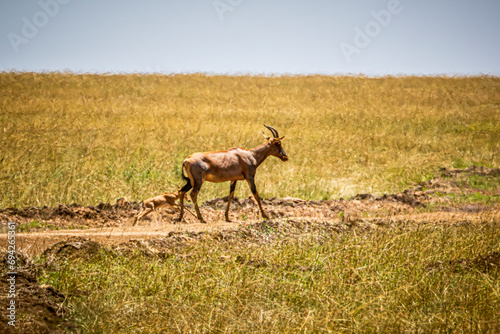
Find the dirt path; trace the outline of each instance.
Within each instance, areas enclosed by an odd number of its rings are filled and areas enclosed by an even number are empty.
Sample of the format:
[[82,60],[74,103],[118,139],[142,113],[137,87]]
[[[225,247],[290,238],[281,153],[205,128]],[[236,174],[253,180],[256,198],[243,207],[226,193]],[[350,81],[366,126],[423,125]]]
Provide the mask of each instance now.
[[[160,238],[168,236],[172,232],[202,232],[226,229],[231,229],[237,227],[241,223],[223,223],[219,222],[214,224],[203,224],[199,223],[191,224],[159,224],[154,223],[151,225],[131,227],[127,226],[123,227],[109,227],[85,229],[79,230],[71,229],[44,231],[35,231],[23,233],[16,233],[16,246],[21,249],[32,255],[39,254],[52,245],[58,242],[74,236],[80,236],[100,243],[104,245],[114,245],[135,239],[145,239]],[[0,234],[0,244],[7,245],[7,234]]]
[[[500,206],[455,208],[456,211],[418,212],[410,205],[391,202],[382,203],[372,200],[365,201],[351,201],[350,207],[356,206],[362,210],[352,210],[342,211],[342,217],[332,209],[332,204],[314,205],[308,204],[300,207],[277,211],[275,207],[267,207],[273,218],[298,221],[305,220],[311,222],[318,221],[329,224],[348,224],[353,223],[382,226],[384,225],[433,223],[434,224],[452,224],[464,222],[471,223],[486,222],[494,219],[500,220]],[[191,233],[208,232],[235,229],[241,226],[250,225],[261,221],[256,213],[253,213],[253,219],[240,220],[231,222],[226,222],[221,219],[213,219],[207,225],[194,221],[172,224],[173,215],[166,214],[156,221],[144,220],[137,226],[132,226],[128,223],[117,223],[117,226],[80,229],[37,230],[21,233],[16,233],[16,244],[19,249],[23,249],[29,254],[39,254],[45,249],[58,242],[74,236],[84,237],[105,245],[115,245],[135,239],[156,239],[166,237],[173,232]],[[222,218],[224,210],[209,209],[207,213],[213,217]],[[0,234],[0,244],[7,244],[7,234]],[[244,209],[238,209],[235,213],[240,216],[248,214]],[[401,210],[395,210],[397,206]],[[394,209],[388,212],[388,208]]]

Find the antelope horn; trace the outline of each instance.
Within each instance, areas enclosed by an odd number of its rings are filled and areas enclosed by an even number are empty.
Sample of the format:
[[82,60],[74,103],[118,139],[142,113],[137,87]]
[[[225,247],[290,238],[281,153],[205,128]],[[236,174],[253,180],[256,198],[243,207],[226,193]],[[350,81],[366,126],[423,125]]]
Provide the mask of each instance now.
[[278,132],[277,131],[277,130],[270,126],[264,124],[265,127],[269,129],[272,133],[274,137],[274,138],[278,138],[279,136]]

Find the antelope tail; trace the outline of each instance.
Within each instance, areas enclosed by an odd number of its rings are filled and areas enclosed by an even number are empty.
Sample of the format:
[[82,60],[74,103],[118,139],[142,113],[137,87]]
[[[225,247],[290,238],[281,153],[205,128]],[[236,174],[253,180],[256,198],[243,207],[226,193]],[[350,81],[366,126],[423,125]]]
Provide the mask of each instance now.
[[186,176],[185,177],[184,170],[185,166],[183,162],[181,169],[181,175],[183,180],[187,182],[186,185],[183,186],[180,191],[182,192],[186,192],[190,190],[192,187],[190,179]]

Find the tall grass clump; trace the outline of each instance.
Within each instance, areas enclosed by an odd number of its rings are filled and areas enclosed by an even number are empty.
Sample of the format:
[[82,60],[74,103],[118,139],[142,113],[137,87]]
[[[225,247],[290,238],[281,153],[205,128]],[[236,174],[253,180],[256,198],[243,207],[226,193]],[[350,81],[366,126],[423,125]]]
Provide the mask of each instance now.
[[[277,77],[182,75],[83,75],[52,73],[0,73],[0,118],[1,124],[0,149],[0,207],[68,203],[94,204],[98,202],[111,202],[122,196],[136,201],[173,188],[181,182],[181,162],[189,154],[198,151],[222,150],[236,146],[250,148],[262,143],[261,131],[264,123],[274,126],[285,138],[282,144],[290,159],[286,164],[271,158],[261,166],[257,175],[257,186],[262,196],[294,196],[309,199],[319,199],[353,195],[359,192],[396,192],[414,182],[426,179],[439,167],[462,167],[474,164],[499,166],[500,136],[500,79],[493,77],[386,77],[380,78],[313,76],[289,76]],[[204,187],[200,195],[202,200],[227,195],[228,185],[212,185]],[[244,185],[237,187],[237,196],[248,196],[249,192]]]
[[[67,304],[73,312],[72,318],[85,333],[123,333],[127,332],[154,333],[215,333],[380,332],[495,332],[499,330],[500,302],[499,266],[482,266],[478,259],[494,255],[500,260],[500,237],[498,220],[477,224],[435,225],[404,225],[367,230],[354,227],[348,231],[326,236],[304,234],[299,238],[276,238],[273,242],[258,245],[244,240],[220,241],[206,237],[163,259],[145,256],[138,252],[135,256],[120,256],[104,251],[96,257],[80,257],[56,270],[42,272],[41,281],[51,284],[69,296]],[[277,233],[271,229],[262,233]]]

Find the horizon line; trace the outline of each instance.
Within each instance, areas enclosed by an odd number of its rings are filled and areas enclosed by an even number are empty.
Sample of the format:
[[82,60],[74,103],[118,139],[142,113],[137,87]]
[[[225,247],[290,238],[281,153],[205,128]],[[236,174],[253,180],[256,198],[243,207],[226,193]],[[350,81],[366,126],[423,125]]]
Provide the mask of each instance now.
[[267,77],[271,78],[276,77],[311,77],[315,76],[332,77],[351,77],[374,78],[394,77],[397,78],[407,77],[436,78],[470,78],[483,77],[500,78],[500,74],[477,73],[471,74],[442,72],[444,73],[430,73],[426,74],[406,73],[366,74],[368,73],[342,72],[333,73],[311,72],[298,73],[288,72],[278,72],[274,73],[264,72],[247,72],[243,71],[231,72],[199,71],[171,71],[173,72],[161,71],[157,72],[153,71],[75,71],[67,69],[65,70],[22,70],[11,69],[7,70],[0,70],[0,74],[27,74],[31,73],[38,74],[52,74],[75,75],[75,76],[82,75],[120,76],[132,75],[155,76],[153,75],[164,76],[187,76],[194,75],[212,77]]

